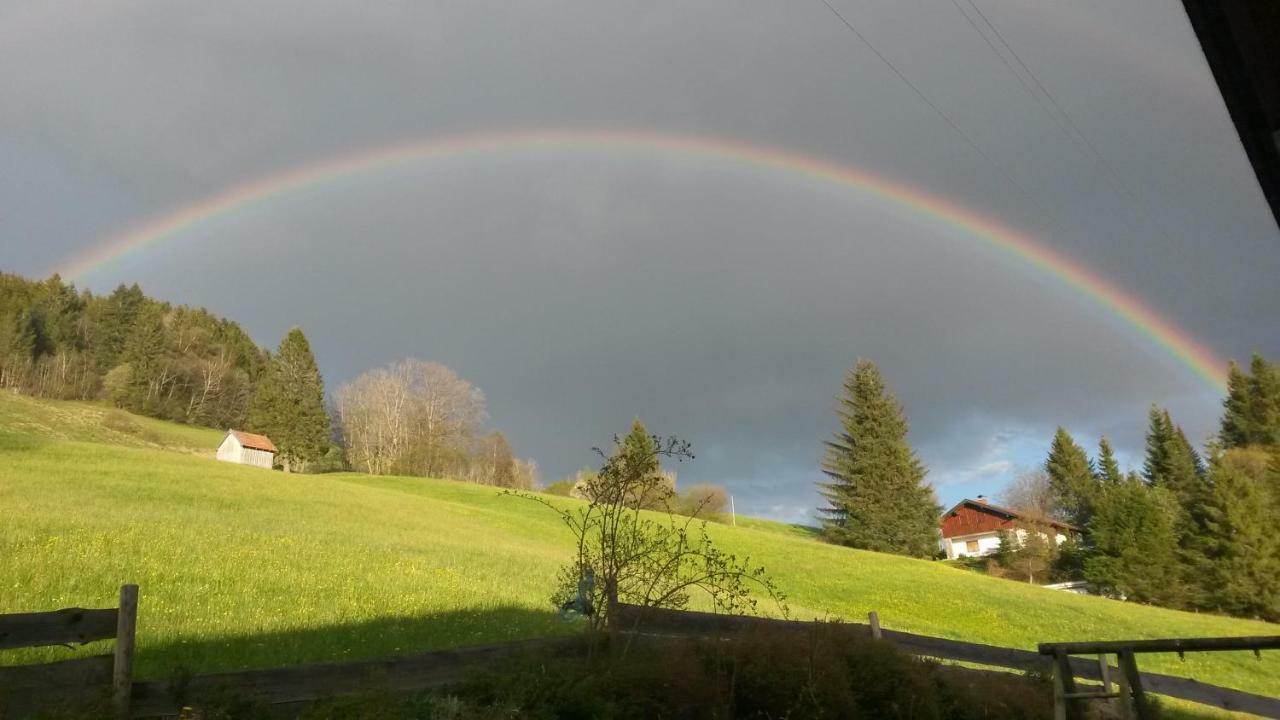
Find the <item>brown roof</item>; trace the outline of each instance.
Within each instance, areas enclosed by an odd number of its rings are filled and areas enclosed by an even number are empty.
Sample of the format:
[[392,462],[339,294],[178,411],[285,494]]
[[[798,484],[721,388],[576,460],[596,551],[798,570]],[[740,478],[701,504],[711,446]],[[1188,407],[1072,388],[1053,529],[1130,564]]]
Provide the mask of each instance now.
[[233,429],[228,431],[231,436],[232,434],[243,447],[276,453],[277,449],[268,437],[262,435],[239,431]]
[[997,505],[988,502],[984,499],[980,500],[964,499],[942,515],[943,519],[951,515],[963,507],[968,507],[981,511],[1004,517],[1011,520],[1020,519],[1032,522],[1045,524],[1058,528],[1079,532],[1079,528],[1071,524],[1045,517],[1039,515]]

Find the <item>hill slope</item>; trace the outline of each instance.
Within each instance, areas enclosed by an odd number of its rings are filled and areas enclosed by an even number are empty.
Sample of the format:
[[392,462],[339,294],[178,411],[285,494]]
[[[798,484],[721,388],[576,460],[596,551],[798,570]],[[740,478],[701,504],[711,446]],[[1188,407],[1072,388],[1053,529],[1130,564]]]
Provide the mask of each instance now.
[[[486,488],[447,481],[358,475],[295,476],[215,462],[209,456],[221,433],[156,423],[150,441],[102,428],[102,409],[88,404],[42,402],[0,396],[0,566],[0,613],[111,604],[118,584],[128,581],[141,584],[139,673],[163,677],[179,665],[196,672],[377,655],[574,631],[548,611],[555,572],[571,551],[567,533],[549,509]],[[750,527],[714,528],[723,548],[763,563],[787,593],[796,616],[859,619],[875,608],[888,628],[1028,649],[1041,641],[1146,637],[1276,634],[1277,627],[1266,623],[1184,613],[1050,591],[927,562],[823,545],[785,526],[753,521]],[[1143,656],[1144,669],[1194,677],[1204,681],[1280,696],[1280,656],[1224,653],[1177,657]],[[32,656],[0,653],[0,663],[30,660]],[[65,656],[69,651],[49,650],[38,657]]]

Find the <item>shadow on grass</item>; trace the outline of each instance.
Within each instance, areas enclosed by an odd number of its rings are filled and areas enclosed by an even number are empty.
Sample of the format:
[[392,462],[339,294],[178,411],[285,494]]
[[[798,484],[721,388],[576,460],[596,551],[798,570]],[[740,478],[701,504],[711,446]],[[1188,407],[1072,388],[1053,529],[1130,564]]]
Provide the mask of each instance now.
[[500,643],[536,638],[571,635],[583,631],[583,624],[563,622],[554,612],[511,606],[499,606],[481,609],[428,613],[416,616],[387,617],[345,623],[285,630],[254,631],[246,627],[244,634],[140,644],[137,653],[137,677],[144,680],[163,680],[184,675],[199,675],[240,670],[318,663],[390,658],[441,649]]

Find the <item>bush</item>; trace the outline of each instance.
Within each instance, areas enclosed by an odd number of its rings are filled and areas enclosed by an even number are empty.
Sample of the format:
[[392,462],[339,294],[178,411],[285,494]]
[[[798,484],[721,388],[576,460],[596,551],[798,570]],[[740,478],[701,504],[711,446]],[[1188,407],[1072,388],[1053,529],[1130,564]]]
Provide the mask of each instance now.
[[712,484],[698,484],[692,486],[679,498],[676,510],[679,514],[710,519],[716,519],[728,510],[729,504],[729,494],[724,487]]
[[566,497],[570,497],[575,485],[576,480],[572,478],[567,478],[552,483],[543,488],[542,492],[548,494]]
[[906,655],[885,642],[874,641],[851,628],[835,624],[815,630],[772,630],[752,633],[731,641],[654,639],[639,641],[625,657],[612,659],[598,651],[594,665],[576,659],[529,658],[468,681],[456,693],[472,706],[505,707],[512,717],[547,718],[873,718],[925,720],[977,720],[981,718],[1036,719],[1053,717],[1051,688],[1042,679],[942,666]]

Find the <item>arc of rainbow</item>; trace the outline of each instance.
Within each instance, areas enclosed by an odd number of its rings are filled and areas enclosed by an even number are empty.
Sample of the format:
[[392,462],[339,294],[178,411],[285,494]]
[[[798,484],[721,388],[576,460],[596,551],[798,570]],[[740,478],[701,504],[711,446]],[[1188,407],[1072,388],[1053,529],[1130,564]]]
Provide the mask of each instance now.
[[1138,299],[1073,260],[996,221],[922,191],[878,177],[857,168],[782,149],[717,138],[633,130],[561,129],[461,134],[392,145],[311,164],[238,185],[116,235],[93,250],[68,262],[60,273],[74,280],[123,256],[175,236],[201,223],[305,188],[357,174],[381,170],[402,164],[483,151],[547,148],[601,148],[644,149],[729,160],[773,171],[782,171],[844,186],[954,227],[1061,281],[1065,285],[1089,298],[1176,359],[1219,392],[1225,390],[1225,361],[1170,321],[1143,305]]

